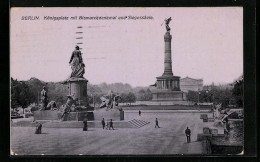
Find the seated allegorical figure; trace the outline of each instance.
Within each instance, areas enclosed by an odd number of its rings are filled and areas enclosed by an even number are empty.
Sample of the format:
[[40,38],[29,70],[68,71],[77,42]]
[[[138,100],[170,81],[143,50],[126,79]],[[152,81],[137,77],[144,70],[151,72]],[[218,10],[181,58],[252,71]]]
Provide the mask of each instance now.
[[52,102],[49,102],[45,110],[58,110],[57,105],[55,101],[50,101]]
[[102,102],[100,106],[100,108],[104,108],[106,107],[107,109],[111,109],[116,107],[114,106],[118,106],[119,99],[122,98],[118,95],[116,95],[111,91],[113,93],[109,93],[108,95],[103,96],[100,98]]
[[67,114],[72,111],[71,110],[72,105],[76,105],[76,101],[73,99],[72,95],[67,95],[68,98],[65,104],[64,106],[63,104],[62,110],[61,108],[62,114],[61,118],[62,118]]

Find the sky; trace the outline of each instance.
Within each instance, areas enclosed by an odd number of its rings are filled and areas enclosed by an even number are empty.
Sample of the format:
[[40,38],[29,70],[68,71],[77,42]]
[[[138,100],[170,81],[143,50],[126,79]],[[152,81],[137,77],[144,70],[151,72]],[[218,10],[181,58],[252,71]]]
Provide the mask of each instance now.
[[[10,48],[10,69],[11,77],[20,80],[27,80],[34,77],[44,81],[61,81],[66,79],[70,76],[71,70],[69,63],[70,58],[76,44],[80,42],[80,47],[82,48],[83,58],[86,67],[84,76],[91,84],[108,83],[114,83],[118,82],[127,83],[133,86],[148,86],[155,83],[157,77],[163,75],[164,65],[164,41],[163,37],[166,31],[163,19],[171,17],[172,19],[169,25],[171,29],[172,40],[171,44],[172,56],[172,64],[173,74],[182,78],[187,77],[198,79],[203,79],[205,85],[213,82],[217,84],[230,83],[243,74],[243,7],[212,7],[172,8],[57,8],[12,8],[10,18],[11,31]],[[73,20],[69,18],[74,16],[83,16],[87,17],[94,16],[116,16],[116,20]],[[153,19],[141,19],[136,20],[130,19],[117,19],[122,16],[152,16]],[[67,16],[69,20],[61,20],[57,21],[49,20],[44,20],[44,16]],[[22,20],[22,16],[39,16],[39,20]],[[75,38],[83,36],[82,41]],[[76,32],[84,32],[81,34],[76,34]],[[76,28],[81,25],[83,28]]]

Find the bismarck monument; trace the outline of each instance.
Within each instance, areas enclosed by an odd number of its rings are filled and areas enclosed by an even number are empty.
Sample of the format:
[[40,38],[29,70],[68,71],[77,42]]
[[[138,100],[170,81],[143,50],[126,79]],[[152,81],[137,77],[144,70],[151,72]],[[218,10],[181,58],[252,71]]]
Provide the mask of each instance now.
[[87,86],[88,80],[83,77],[85,70],[85,65],[82,58],[82,54],[77,45],[71,56],[69,63],[71,67],[72,71],[70,77],[66,80],[60,83],[68,85],[68,89],[67,102],[58,109],[49,109],[45,108],[47,100],[47,92],[43,88],[42,99],[42,109],[34,112],[34,120],[51,120],[72,121],[98,121],[98,123],[104,118],[108,119],[112,119],[115,121],[124,120],[124,112],[120,107],[115,108],[118,96],[113,97],[113,103],[111,108],[107,109],[94,110],[94,107],[91,107],[88,102],[87,90]]
[[170,29],[169,24],[171,20],[171,18],[169,18],[165,20],[166,30],[166,32],[164,36],[165,48],[164,67],[164,72],[162,76],[156,77],[157,80],[155,85],[156,87],[157,88],[153,90],[152,93],[153,96],[152,101],[179,101],[183,100],[183,92],[181,92],[180,87],[180,77],[178,76],[174,76],[172,70],[171,48],[171,44],[172,36],[170,33]]
[[[62,120],[66,121],[67,120],[77,120],[81,121],[85,119],[92,120],[94,120],[93,112],[93,108],[90,107],[88,101],[87,90],[87,86],[88,80],[83,77],[83,76],[85,72],[85,65],[82,58],[82,54],[80,50],[79,51],[79,46],[76,46],[74,51],[72,53],[69,63],[71,67],[72,71],[70,77],[64,82],[63,83],[68,85],[69,92],[67,101],[63,108]],[[75,105],[75,107],[72,106]]]
[[94,117],[93,112],[94,108],[89,106],[88,102],[87,91],[87,86],[88,80],[83,77],[83,76],[85,72],[85,65],[83,62],[81,51],[80,51],[78,46],[77,45],[71,56],[69,63],[71,67],[72,71],[70,76],[66,81],[60,82],[63,84],[67,84],[68,86],[68,91],[67,100],[65,104],[59,109],[53,111],[54,109],[50,110],[46,108],[47,92],[46,93],[44,88],[43,90],[42,97],[42,107],[41,111],[35,111],[34,114],[34,120],[56,120],[60,119],[63,121],[82,121],[85,119],[90,120],[94,120]]
[[87,90],[87,86],[88,80],[83,77],[83,76],[85,72],[85,65],[83,62],[82,56],[81,55],[81,51],[80,51],[78,46],[76,46],[76,48],[73,52],[71,57],[69,63],[71,67],[72,71],[71,75],[69,79],[68,78],[66,82],[68,85],[69,91],[69,95],[73,96],[73,97],[78,99],[78,103],[80,106],[84,106],[88,107],[89,106],[88,103]]

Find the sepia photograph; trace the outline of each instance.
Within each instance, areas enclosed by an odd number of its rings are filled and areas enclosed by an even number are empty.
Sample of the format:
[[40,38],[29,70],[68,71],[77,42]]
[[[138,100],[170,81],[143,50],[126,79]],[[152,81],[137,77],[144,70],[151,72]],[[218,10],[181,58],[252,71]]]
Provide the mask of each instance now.
[[244,98],[243,7],[84,7],[11,7],[10,12],[10,153],[12,157],[23,155],[130,155],[136,156],[149,155],[169,155],[173,156],[208,155],[220,156],[229,155],[239,156],[244,155]]

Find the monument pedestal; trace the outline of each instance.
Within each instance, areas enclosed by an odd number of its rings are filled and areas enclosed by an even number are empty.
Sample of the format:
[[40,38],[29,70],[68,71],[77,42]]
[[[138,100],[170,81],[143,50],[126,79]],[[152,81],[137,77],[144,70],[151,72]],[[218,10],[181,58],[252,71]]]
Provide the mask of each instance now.
[[182,101],[183,99],[183,93],[180,91],[163,90],[162,90],[155,90],[151,92],[153,93],[152,94],[153,96],[152,101]]
[[104,118],[106,120],[112,119],[114,121],[119,121],[124,120],[124,111],[122,111],[124,110],[120,111],[117,109],[112,109],[108,110],[104,109],[99,109],[101,110],[96,110],[92,113],[94,113],[94,120],[96,121],[100,121]]
[[[65,115],[63,119],[63,121],[83,121],[86,117],[88,121],[92,121],[94,120],[94,116],[93,111],[81,111],[79,112],[71,112]],[[61,119],[62,113],[63,112],[57,111],[46,110],[44,111],[34,111],[34,120],[57,120]]]
[[45,110],[43,111],[37,110],[39,111],[35,111],[33,112],[34,120],[59,120],[62,114],[60,111]]
[[79,112],[71,112],[67,114],[66,113],[63,119],[63,121],[84,121],[84,119],[87,119],[88,121],[92,121],[94,120],[94,116],[93,111],[83,111]]
[[184,95],[182,91],[180,91],[180,77],[178,76],[174,76],[170,74],[164,74],[161,76],[156,78],[157,80],[156,84],[157,82],[156,89],[154,90],[152,90],[152,97],[153,95],[152,101],[181,101],[184,99]]
[[66,82],[68,85],[69,91],[69,95],[72,95],[74,99],[77,98],[80,106],[84,106],[88,107],[89,106],[88,103],[87,90],[87,86],[88,80],[84,78],[80,78],[72,77],[73,78],[69,78]]
[[169,30],[168,29],[164,36],[165,47],[164,64],[164,72],[162,76],[158,77],[156,77],[157,81],[156,82],[156,89],[152,91],[152,101],[182,101],[184,97],[183,98],[183,93],[180,89],[180,77],[178,76],[174,76],[172,71],[172,67],[171,48],[171,41],[172,37]]

